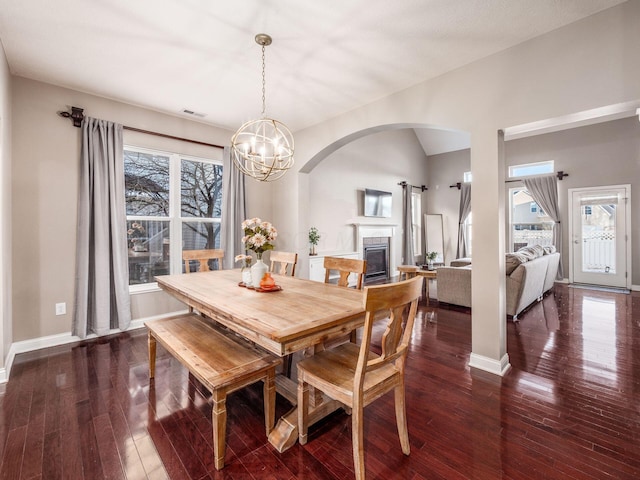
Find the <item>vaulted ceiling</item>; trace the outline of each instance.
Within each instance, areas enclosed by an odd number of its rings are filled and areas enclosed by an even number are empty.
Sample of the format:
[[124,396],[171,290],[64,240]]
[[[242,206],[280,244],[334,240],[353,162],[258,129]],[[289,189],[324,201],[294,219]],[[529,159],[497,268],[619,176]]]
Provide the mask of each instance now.
[[[13,74],[208,123],[233,130],[247,120],[261,115],[261,52],[253,37],[260,32],[271,34],[274,43],[266,49],[267,114],[287,124],[294,131],[308,127],[408,87],[447,72],[623,2],[619,0],[335,0],[313,1],[291,0],[251,0],[231,1],[187,0],[164,2],[153,0],[112,0],[99,2],[82,0],[0,0],[0,38]],[[441,153],[466,140],[452,132],[418,134],[427,153]],[[203,116],[194,116],[182,112],[187,109]]]

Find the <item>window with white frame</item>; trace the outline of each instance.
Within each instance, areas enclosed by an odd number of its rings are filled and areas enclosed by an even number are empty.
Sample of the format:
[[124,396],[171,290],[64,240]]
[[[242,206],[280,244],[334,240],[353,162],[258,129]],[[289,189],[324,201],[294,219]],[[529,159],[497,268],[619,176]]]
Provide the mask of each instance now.
[[[535,201],[524,187],[516,187],[510,189],[509,199],[510,203],[510,223],[511,251],[516,251],[520,248],[531,245],[551,245],[553,241],[552,236],[553,221]],[[555,168],[553,160],[509,166],[509,177],[513,178],[553,173]]]
[[520,248],[531,245],[551,245],[553,241],[552,235],[554,222],[533,199],[525,187],[514,187],[509,190],[510,210],[510,219],[511,227],[510,231],[511,241],[511,247],[510,251],[516,251]]
[[129,258],[129,284],[133,290],[145,289],[149,284],[154,284],[156,275],[182,272],[183,267],[181,259],[183,250],[220,248],[220,234],[222,190],[222,163],[216,161],[177,154],[126,146],[124,150],[125,193]]
[[421,206],[422,200],[421,193],[412,192],[411,200],[412,202],[412,215],[413,237],[413,245],[414,255],[420,255],[422,250],[421,241],[422,224],[421,221],[422,216],[421,211]]
[[514,178],[528,176],[545,174],[554,173],[554,163],[553,159],[548,161],[530,163],[518,165],[509,166],[508,172],[510,178]]
[[467,171],[463,173],[463,182],[468,183],[472,182],[472,173],[471,171]]

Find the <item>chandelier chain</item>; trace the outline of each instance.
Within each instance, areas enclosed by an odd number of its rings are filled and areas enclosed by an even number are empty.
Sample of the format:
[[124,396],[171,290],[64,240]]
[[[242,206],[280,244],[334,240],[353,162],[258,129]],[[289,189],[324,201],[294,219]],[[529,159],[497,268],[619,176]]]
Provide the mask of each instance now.
[[231,139],[232,158],[236,168],[244,174],[260,181],[271,181],[276,180],[283,176],[294,164],[294,138],[289,129],[283,123],[271,118],[266,117],[266,58],[265,47],[272,43],[271,37],[266,34],[256,34],[255,40],[262,48],[262,115],[260,119],[247,121],[238,129]]
[[265,45],[262,45],[262,117],[264,118],[266,115],[266,86],[265,63]]

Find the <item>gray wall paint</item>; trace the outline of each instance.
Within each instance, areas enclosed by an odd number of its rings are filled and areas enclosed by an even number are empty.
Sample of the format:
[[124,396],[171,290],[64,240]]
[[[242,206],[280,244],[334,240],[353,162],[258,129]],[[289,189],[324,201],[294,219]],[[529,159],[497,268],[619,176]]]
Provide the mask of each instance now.
[[2,45],[0,43],[0,225],[0,355],[0,369],[4,370],[5,362],[12,341],[11,317],[12,319],[11,280],[12,261],[11,256],[11,127],[12,123],[11,112],[11,78]]
[[[326,159],[309,174],[309,224],[317,227],[322,235],[318,248],[319,253],[353,252],[357,250],[354,240],[354,228],[351,223],[384,224],[393,224],[397,225],[394,241],[395,263],[401,265],[402,235],[402,188],[397,184],[402,181],[415,185],[426,184],[427,171],[426,164],[426,156],[412,129],[404,129],[368,135],[343,147]],[[372,218],[362,216],[362,192],[366,187],[391,192],[393,196],[392,218]]]
[[[563,243],[562,248],[565,277],[568,277],[569,258],[568,253],[569,246],[567,213],[569,188],[625,184],[631,184],[631,198],[632,220],[630,229],[632,245],[632,285],[640,285],[640,224],[637,220],[640,210],[640,123],[637,117],[624,119],[505,142],[506,166],[554,160],[556,171],[562,170],[570,174],[559,185],[559,200],[562,213]],[[428,157],[429,175],[428,213],[442,213],[444,218],[445,240],[447,247],[447,263],[455,257],[459,198],[457,189],[449,189],[448,185],[461,181],[463,173],[469,170],[469,150]],[[511,187],[521,185],[520,183],[509,183],[505,185],[506,192]],[[507,249],[509,249],[508,238],[509,230],[507,225]]]
[[428,175],[429,181],[427,195],[427,213],[443,215],[443,225],[445,252],[445,263],[449,264],[451,260],[456,259],[460,192],[457,188],[450,188],[450,186],[463,181],[463,173],[470,170],[470,149],[458,151],[428,157]]
[[632,285],[640,285],[640,224],[637,220],[640,213],[640,123],[637,117],[623,119],[574,129],[506,142],[506,166],[550,160],[555,161],[555,171],[566,171],[570,175],[559,183],[559,204],[563,213],[562,224],[563,234],[562,259],[566,277],[568,277],[569,259],[569,239],[568,234],[569,222],[567,217],[568,201],[568,189],[572,188],[627,184],[631,184],[631,209],[632,214],[630,231],[632,244]]
[[[77,195],[81,131],[56,113],[73,105],[84,108],[87,115],[145,129],[223,145],[229,142],[232,132],[182,118],[167,115],[98,97],[18,77],[13,77],[13,195],[12,199],[13,231],[13,342],[70,332],[74,294]],[[221,158],[221,150],[185,142],[125,131],[124,140],[126,144],[209,158]],[[186,308],[163,291],[132,295],[132,319],[138,319]],[[271,185],[247,181],[248,215],[272,216],[270,197]],[[54,307],[57,302],[67,302],[67,315],[56,316]]]

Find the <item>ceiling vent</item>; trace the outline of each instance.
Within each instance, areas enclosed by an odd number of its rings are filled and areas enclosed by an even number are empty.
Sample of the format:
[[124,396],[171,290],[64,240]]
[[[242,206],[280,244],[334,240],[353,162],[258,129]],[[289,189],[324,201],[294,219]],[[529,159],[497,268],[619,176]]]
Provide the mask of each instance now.
[[184,114],[185,114],[202,118],[206,117],[206,114],[202,113],[199,113],[188,109],[184,109],[180,112]]

